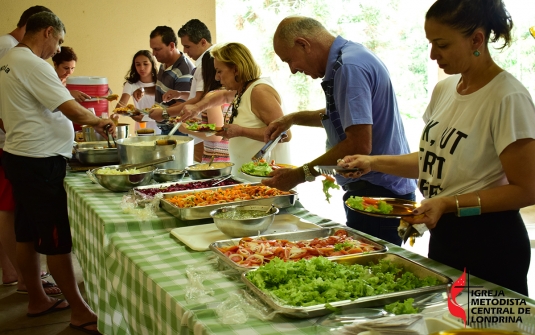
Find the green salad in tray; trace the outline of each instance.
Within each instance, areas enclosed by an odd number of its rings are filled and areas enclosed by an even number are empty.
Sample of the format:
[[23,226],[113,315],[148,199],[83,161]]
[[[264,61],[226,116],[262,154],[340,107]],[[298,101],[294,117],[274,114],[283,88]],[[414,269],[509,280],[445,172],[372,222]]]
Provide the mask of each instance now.
[[273,170],[272,166],[268,163],[264,161],[256,162],[252,162],[251,160],[251,162],[243,164],[241,168],[241,171],[247,174],[257,176],[268,176]]
[[366,197],[352,196],[346,200],[346,204],[350,207],[357,210],[364,211],[372,213],[389,214],[393,211],[393,206],[389,204],[383,200],[379,200]]
[[247,272],[246,277],[261,290],[276,297],[287,305],[303,307],[328,303],[345,300],[353,300],[358,298],[415,289],[421,287],[438,285],[439,281],[432,277],[419,278],[413,273],[408,271],[388,260],[381,260],[376,264],[363,265],[357,264],[350,265],[337,263],[320,256],[308,260],[302,259],[296,262],[285,262],[276,258],[254,271]]

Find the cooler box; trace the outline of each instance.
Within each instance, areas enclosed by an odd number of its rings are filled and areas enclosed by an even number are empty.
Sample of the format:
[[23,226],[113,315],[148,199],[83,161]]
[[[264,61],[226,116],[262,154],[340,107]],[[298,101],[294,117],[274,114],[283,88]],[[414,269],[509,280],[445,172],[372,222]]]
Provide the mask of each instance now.
[[108,82],[107,78],[103,77],[76,76],[75,76],[67,77],[66,87],[70,90],[78,90],[87,94],[92,97],[103,97],[108,95]]
[[[109,93],[108,81],[106,77],[73,76],[67,77],[66,88],[69,90],[77,90],[86,93],[93,98],[80,103],[80,104],[86,108],[93,108],[95,112],[96,116],[100,117],[102,113],[108,113],[108,101],[104,99],[95,99],[92,97],[106,97]],[[74,124],[74,128],[76,131],[81,130],[81,126]]]

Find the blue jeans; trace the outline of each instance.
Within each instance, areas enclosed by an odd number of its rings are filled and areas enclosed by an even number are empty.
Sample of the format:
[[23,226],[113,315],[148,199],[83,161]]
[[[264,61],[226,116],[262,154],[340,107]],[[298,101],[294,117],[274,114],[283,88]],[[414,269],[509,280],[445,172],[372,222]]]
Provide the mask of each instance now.
[[[168,135],[170,131],[173,127],[166,124],[162,124],[158,123],[157,125],[158,127],[161,131],[161,135]],[[189,136],[186,134],[182,133],[177,130],[173,135],[182,136]]]
[[[397,245],[401,246],[402,240],[398,233],[397,229],[401,219],[390,219],[375,217],[358,213],[348,208],[344,205],[347,220],[346,225],[350,227]],[[415,201],[415,192],[403,195],[398,195],[383,187],[372,184],[362,180],[348,184],[343,187],[346,192],[343,197],[344,203],[350,196],[383,197],[388,197],[399,198]]]

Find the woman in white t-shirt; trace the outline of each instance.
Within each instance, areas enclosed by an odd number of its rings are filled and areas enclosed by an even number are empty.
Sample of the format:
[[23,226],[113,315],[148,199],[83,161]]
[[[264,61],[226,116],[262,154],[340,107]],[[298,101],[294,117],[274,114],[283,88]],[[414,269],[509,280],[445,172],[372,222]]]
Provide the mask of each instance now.
[[403,217],[410,224],[423,223],[430,229],[429,258],[528,296],[527,279],[531,251],[529,237],[518,209],[535,204],[535,106],[529,93],[519,81],[492,60],[488,44],[503,38],[503,48],[511,44],[513,22],[502,0],[437,0],[426,13],[425,32],[431,46],[430,57],[450,76],[436,85],[424,116],[426,124],[421,137],[419,152],[401,156],[347,156],[338,164],[345,167],[357,167],[363,170],[347,175],[355,178],[373,170],[418,180],[419,189],[426,198],[414,212],[415,217]]
[[[140,50],[134,55],[130,69],[125,77],[126,81],[124,84],[122,95],[116,107],[123,107],[127,105],[134,91],[141,88],[154,87],[157,79],[157,68],[155,64],[154,58],[150,51],[146,50]],[[154,104],[155,99],[155,95],[144,94],[138,101],[132,97],[134,105],[137,109],[151,108]],[[136,121],[136,131],[141,128],[138,122],[145,122],[146,127],[149,128],[154,129],[154,134],[160,134],[160,129],[156,126],[156,122],[146,115],[142,117],[132,117]]]

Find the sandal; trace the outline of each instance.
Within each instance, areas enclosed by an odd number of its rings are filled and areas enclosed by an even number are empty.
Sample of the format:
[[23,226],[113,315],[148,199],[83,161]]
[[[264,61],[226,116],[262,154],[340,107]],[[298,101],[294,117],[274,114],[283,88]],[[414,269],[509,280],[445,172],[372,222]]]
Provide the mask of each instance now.
[[[44,280],[43,280],[42,284],[46,294],[49,296],[57,296],[62,295],[62,293],[60,289],[58,287],[59,292],[55,293],[50,292],[52,293],[47,292],[47,289],[50,288],[57,288],[57,285],[54,283]],[[16,290],[16,293],[23,294],[28,294],[28,291],[26,290],[18,290],[20,289]]]
[[71,323],[68,325],[72,328],[83,332],[88,334],[95,335],[103,335],[97,330],[92,330],[85,328],[88,326],[92,325],[97,324],[97,321],[91,321],[78,326],[74,325]]

